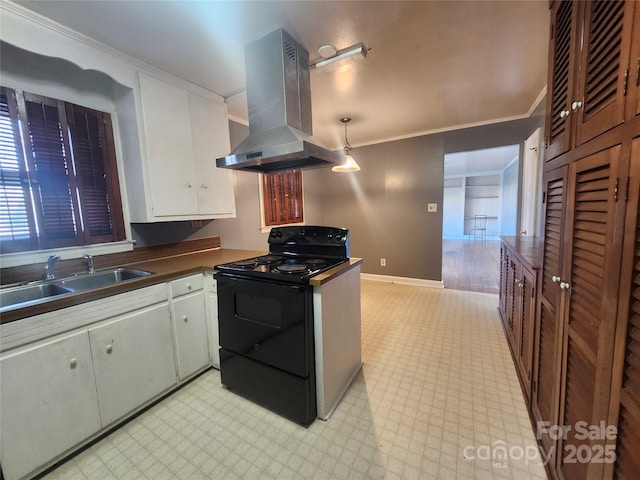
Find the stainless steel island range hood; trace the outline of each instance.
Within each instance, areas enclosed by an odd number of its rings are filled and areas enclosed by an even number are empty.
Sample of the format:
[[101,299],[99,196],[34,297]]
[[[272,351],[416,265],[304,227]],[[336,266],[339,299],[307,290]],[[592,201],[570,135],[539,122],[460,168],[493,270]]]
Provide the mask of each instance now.
[[279,29],[245,46],[245,61],[250,135],[227,156],[216,160],[217,167],[260,172],[269,172],[316,166],[336,166],[344,161],[344,152],[328,150],[312,137],[311,101],[308,51],[283,30]]

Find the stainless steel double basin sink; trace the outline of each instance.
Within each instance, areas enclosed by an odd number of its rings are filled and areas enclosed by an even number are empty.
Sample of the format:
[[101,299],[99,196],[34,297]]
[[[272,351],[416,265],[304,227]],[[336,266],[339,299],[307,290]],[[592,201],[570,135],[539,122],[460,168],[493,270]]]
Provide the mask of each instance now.
[[104,287],[131,280],[149,276],[154,272],[136,269],[119,267],[86,274],[78,275],[59,279],[38,281],[0,289],[0,312],[37,304],[87,290]]

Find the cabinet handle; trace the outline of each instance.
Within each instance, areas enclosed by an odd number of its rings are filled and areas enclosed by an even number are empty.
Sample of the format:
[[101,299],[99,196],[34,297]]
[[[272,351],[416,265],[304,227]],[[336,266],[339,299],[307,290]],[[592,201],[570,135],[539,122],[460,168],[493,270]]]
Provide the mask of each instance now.
[[553,275],[555,276],[552,276],[552,282],[555,283],[559,282],[561,277]]
[[188,317],[187,315],[183,315],[182,318],[185,323],[188,322]]
[[560,112],[560,118],[563,119],[569,116],[570,112],[569,110],[564,110]]
[[113,348],[112,344],[108,344],[105,349],[105,350],[107,354],[111,354],[113,349]]
[[575,111],[582,106],[582,102],[580,101],[574,101],[571,106],[573,111]]
[[77,365],[77,359],[75,358],[71,358],[70,361],[70,367],[71,369],[75,369]]

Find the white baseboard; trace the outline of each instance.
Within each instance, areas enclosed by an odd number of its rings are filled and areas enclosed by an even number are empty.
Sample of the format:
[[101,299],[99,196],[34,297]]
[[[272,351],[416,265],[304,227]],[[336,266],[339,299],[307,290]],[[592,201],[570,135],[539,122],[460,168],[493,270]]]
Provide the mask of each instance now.
[[382,282],[403,284],[428,287],[433,288],[444,288],[444,285],[442,281],[438,281],[406,277],[361,273],[361,279],[364,280],[380,281]]

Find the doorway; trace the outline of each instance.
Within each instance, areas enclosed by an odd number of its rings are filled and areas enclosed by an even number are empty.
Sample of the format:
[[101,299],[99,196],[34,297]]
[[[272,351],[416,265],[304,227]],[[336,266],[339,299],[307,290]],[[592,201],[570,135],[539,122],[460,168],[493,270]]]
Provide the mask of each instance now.
[[[495,148],[445,154],[444,161],[443,231],[442,277],[445,288],[495,294],[499,293],[499,235],[516,235],[518,217],[520,145],[509,145]],[[486,229],[479,237],[475,231],[477,215],[486,216]]]

